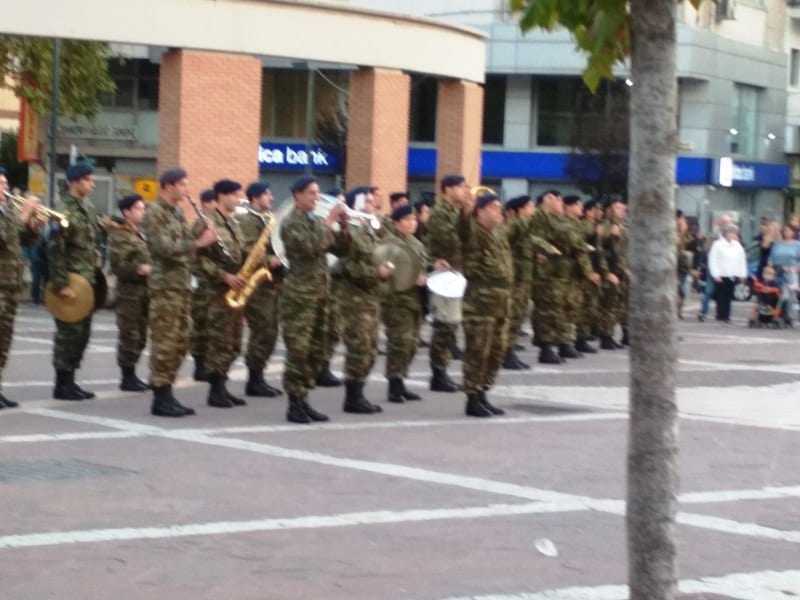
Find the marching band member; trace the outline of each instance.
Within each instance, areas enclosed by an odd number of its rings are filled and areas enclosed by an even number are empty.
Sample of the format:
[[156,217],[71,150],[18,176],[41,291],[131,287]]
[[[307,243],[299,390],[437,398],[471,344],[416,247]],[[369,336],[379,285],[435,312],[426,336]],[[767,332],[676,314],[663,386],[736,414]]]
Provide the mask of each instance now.
[[186,217],[193,210],[188,201],[188,175],[182,168],[167,170],[161,175],[159,198],[148,206],[142,226],[147,242],[152,264],[148,285],[150,293],[149,327],[151,338],[150,369],[150,382],[154,393],[151,411],[154,416],[181,417],[194,414],[194,410],[180,404],[172,393],[172,385],[189,346],[189,334],[191,327],[191,271],[193,258],[197,250],[215,244],[219,238],[213,228],[205,227],[201,230],[191,227]]
[[117,361],[122,373],[120,390],[139,392],[148,390],[149,386],[137,377],[135,371],[136,365],[146,344],[149,300],[147,282],[152,269],[147,243],[140,228],[145,212],[145,205],[141,195],[131,194],[119,200],[118,205],[122,219],[112,218],[106,220],[106,229],[109,235],[109,245],[111,269],[117,279],[117,288],[115,312],[118,329]]
[[[192,292],[191,314],[192,320],[192,328],[190,340],[190,350],[194,363],[194,370],[193,377],[195,381],[208,381],[208,376],[205,366],[205,360],[208,331],[207,313],[210,296],[208,282],[199,267],[200,263],[200,257],[195,255],[192,266],[192,274],[194,281]],[[200,193],[200,211],[207,216],[212,215],[216,208],[216,196],[213,189],[207,189]]]

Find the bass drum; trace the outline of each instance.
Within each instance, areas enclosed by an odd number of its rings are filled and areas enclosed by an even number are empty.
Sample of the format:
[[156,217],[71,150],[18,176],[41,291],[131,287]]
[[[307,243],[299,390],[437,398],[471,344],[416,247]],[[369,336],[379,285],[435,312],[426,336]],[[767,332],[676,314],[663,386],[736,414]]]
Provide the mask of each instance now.
[[431,293],[430,302],[431,312],[435,321],[451,324],[459,324],[462,320],[462,301],[467,285],[467,281],[462,274],[455,271],[442,271],[431,274],[428,278],[427,286]]

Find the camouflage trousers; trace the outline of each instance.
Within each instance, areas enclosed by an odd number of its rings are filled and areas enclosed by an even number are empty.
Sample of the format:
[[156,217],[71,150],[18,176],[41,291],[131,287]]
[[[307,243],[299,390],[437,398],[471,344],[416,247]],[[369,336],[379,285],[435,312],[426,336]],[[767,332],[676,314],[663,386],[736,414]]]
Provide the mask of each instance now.
[[263,285],[252,294],[245,308],[245,317],[248,325],[249,335],[246,353],[246,366],[253,371],[262,372],[273,352],[277,341],[279,326],[279,306],[278,301],[279,293],[277,289]]
[[574,342],[577,336],[578,327],[584,318],[584,285],[582,280],[572,279],[569,284],[564,293],[564,307],[565,319],[569,327],[568,343]]
[[283,378],[283,386],[287,393],[302,399],[306,397],[309,391],[314,388],[317,375],[325,359],[324,352],[327,347],[328,305],[327,289],[320,294],[307,294],[284,290],[279,299],[282,334],[287,353]]
[[601,288],[587,281],[583,286],[583,300],[579,318],[576,324],[577,330],[577,337],[581,339],[585,339],[593,335],[598,323],[599,315],[599,301],[601,292]]
[[446,368],[450,361],[451,357],[450,348],[456,344],[456,334],[458,325],[439,321],[434,321],[432,325],[432,331],[429,354],[431,364],[436,367]]
[[463,362],[463,370],[464,392],[471,394],[490,389],[494,383],[501,364],[509,346],[509,330],[512,311],[512,291],[508,289],[494,288],[468,288],[464,301],[464,316],[462,324],[464,331],[466,343]]
[[341,337],[346,349],[344,370],[346,379],[354,381],[365,381],[374,365],[377,354],[378,331],[379,321],[379,299],[377,294],[371,294],[355,290],[352,286],[343,285],[348,304],[347,310],[342,311],[340,315]]
[[619,287],[609,283],[604,283],[600,303],[600,318],[598,324],[598,328],[601,335],[608,336],[613,336],[617,323],[623,326],[627,326],[628,298],[628,282],[621,279]]
[[241,351],[241,347],[243,327],[243,316],[241,312],[228,307],[225,301],[225,295],[228,290],[227,286],[215,286],[211,291],[206,314],[208,329],[206,336],[205,365],[208,372],[215,375],[226,376],[230,367]]
[[422,310],[417,289],[413,288],[405,292],[395,292],[386,298],[382,304],[382,317],[387,339],[387,353],[385,369],[386,378],[397,377],[407,377],[409,367],[416,353],[417,346],[422,317]]
[[189,347],[192,324],[191,312],[192,306],[192,295],[182,290],[151,290],[149,313],[149,326],[151,343],[150,366],[150,384],[156,387],[172,384]]
[[509,331],[509,343],[512,344],[516,342],[519,336],[524,321],[528,312],[531,294],[531,282],[516,282],[512,292],[512,304]]
[[208,331],[207,320],[207,312],[210,299],[207,282],[200,282],[197,288],[191,292],[191,314],[193,325],[191,333],[191,355],[198,358],[203,359],[206,353],[207,335]]
[[344,289],[345,285],[340,277],[332,277],[330,287],[328,298],[327,322],[326,326],[327,332],[326,341],[323,352],[323,362],[330,362],[335,352],[336,347],[341,340],[343,327],[342,322],[342,312],[341,308],[346,301],[350,301],[344,297],[345,292]]
[[565,288],[570,283],[557,279],[536,280],[532,287],[532,294],[534,305],[532,320],[535,334],[534,341],[539,346],[571,343],[573,332],[564,306]]
[[149,296],[147,286],[139,284],[120,284],[117,289],[116,316],[118,331],[117,362],[120,367],[135,367],[146,344],[147,337]]
[[2,382],[2,375],[8,359],[9,352],[13,337],[14,322],[18,305],[20,293],[18,289],[0,289],[0,382]]
[[91,333],[92,312],[84,319],[75,323],[68,323],[55,319],[56,331],[54,340],[53,363],[55,369],[61,371],[73,371],[79,369],[81,364],[84,353],[88,345]]

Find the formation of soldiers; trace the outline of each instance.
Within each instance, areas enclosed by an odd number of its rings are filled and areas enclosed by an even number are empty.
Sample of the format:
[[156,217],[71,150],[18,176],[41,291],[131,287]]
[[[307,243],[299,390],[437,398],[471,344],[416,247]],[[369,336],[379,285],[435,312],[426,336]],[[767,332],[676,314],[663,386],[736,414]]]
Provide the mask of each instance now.
[[[176,399],[171,388],[187,352],[194,360],[194,380],[209,382],[207,405],[220,409],[247,404],[227,388],[228,372],[242,349],[244,322],[250,330],[244,355],[248,373],[246,397],[277,397],[285,393],[265,380],[264,373],[281,331],[287,349],[282,384],[288,399],[287,420],[298,424],[330,420],[310,404],[309,393],[317,386],[345,386],[343,411],[358,414],[377,414],[383,409],[364,395],[365,383],[376,363],[380,325],[385,328],[387,400],[394,403],[422,400],[404,384],[419,342],[425,312],[424,291],[429,275],[450,269],[463,274],[467,282],[459,318],[448,318],[434,309],[429,353],[432,391],[466,393],[465,414],[481,418],[504,413],[487,398],[500,369],[530,369],[518,356],[526,316],[530,314],[540,363],[555,364],[598,351],[590,342],[598,338],[600,348],[613,351],[627,343],[626,313],[629,276],[626,259],[625,205],[616,197],[603,206],[551,191],[534,199],[521,195],[504,204],[491,188],[471,188],[460,174],[443,177],[434,207],[410,205],[408,193],[391,194],[389,214],[380,217],[381,227],[370,227],[364,218],[381,213],[377,187],[357,187],[348,193],[321,218],[317,211],[321,191],[314,177],[301,177],[291,188],[294,206],[279,225],[285,261],[268,245],[261,263],[272,275],[251,293],[243,310],[232,308],[225,296],[249,285],[240,270],[266,230],[276,227],[269,184],[257,181],[243,190],[241,183],[224,178],[200,195],[201,206],[190,200],[188,173],[176,167],[161,174],[159,199],[147,204],[137,194],[119,200],[119,216],[99,219],[89,198],[95,186],[91,166],[79,163],[67,171],[68,191],[62,202],[70,227],[52,229],[47,248],[52,268],[50,288],[59,297],[70,298],[69,275],[75,273],[93,283],[98,275],[100,238],[107,235],[111,269],[117,280],[118,363],[123,391],[153,391],[151,414],[164,417],[182,417],[195,413]],[[35,199],[16,208],[0,201],[0,269],[14,276],[0,279],[0,374],[6,362],[21,285],[21,246],[35,239],[43,225],[36,217]],[[75,382],[91,332],[91,314],[74,324],[57,320],[53,359],[56,375],[53,398],[78,402],[95,396]],[[396,289],[390,260],[376,261],[376,248],[389,240],[409,253],[421,268],[414,287]],[[463,383],[459,386],[447,373],[457,347],[458,328],[463,329]],[[344,345],[344,383],[329,370],[337,342]],[[135,371],[150,336],[150,376],[147,384]],[[0,394],[0,407],[17,405]],[[624,333],[620,343],[613,337],[618,324]]]

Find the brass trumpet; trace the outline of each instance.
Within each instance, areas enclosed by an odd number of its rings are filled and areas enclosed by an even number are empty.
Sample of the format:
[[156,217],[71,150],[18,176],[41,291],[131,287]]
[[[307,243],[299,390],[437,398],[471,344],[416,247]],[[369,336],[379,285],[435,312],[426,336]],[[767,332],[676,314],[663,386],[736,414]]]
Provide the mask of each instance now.
[[[53,220],[58,221],[62,228],[69,228],[69,222],[64,214],[57,212],[42,205],[36,207],[35,212],[36,216],[42,220]],[[3,193],[7,197],[17,210],[21,210],[26,200],[24,197],[11,193],[4,189]]]
[[471,188],[470,192],[473,198],[477,198],[479,195],[486,194],[490,194],[496,196],[498,196],[497,192],[493,189],[489,187],[480,185]]

